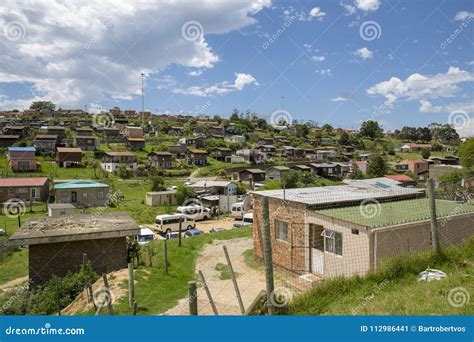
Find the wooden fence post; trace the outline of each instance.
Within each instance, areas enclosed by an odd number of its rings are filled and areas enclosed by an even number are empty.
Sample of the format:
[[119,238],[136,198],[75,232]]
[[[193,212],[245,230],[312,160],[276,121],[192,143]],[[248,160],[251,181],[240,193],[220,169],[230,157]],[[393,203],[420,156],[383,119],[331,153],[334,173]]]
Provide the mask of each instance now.
[[103,276],[103,280],[106,291],[106,302],[108,309],[109,316],[110,315],[114,315],[112,303],[112,296],[110,290],[109,284],[108,281],[107,276],[104,272]]
[[198,271],[198,272],[202,282],[204,288],[208,298],[213,311],[216,316],[218,315],[218,312],[216,306],[214,302],[207,284],[203,274],[201,270]]
[[188,284],[189,307],[189,314],[192,315],[197,316],[198,314],[197,295],[197,291],[196,282],[194,281],[189,281]]
[[224,244],[223,248],[227,262],[231,275],[234,287],[238,301],[241,312],[243,314],[245,313],[245,309],[243,304],[238,285],[234,271],[232,265],[226,246]]
[[129,303],[131,308],[133,308],[134,302],[134,272],[133,265],[132,263],[128,263],[128,267],[129,283]]

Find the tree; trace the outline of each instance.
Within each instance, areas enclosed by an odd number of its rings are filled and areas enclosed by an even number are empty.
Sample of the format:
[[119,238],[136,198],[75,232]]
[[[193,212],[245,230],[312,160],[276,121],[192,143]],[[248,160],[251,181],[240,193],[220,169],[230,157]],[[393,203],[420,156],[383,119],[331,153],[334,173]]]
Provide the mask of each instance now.
[[350,140],[349,134],[345,131],[343,131],[341,135],[339,140],[339,144],[342,146],[345,146],[350,145],[351,141]]
[[182,205],[187,199],[196,198],[197,195],[195,189],[191,187],[183,186],[178,186],[176,190],[176,194],[177,202],[178,205]]
[[424,149],[421,151],[421,155],[423,159],[428,159],[431,155],[431,153],[429,149]]
[[53,102],[49,101],[35,101],[31,103],[30,108],[30,109],[41,110],[47,110],[54,111],[56,106]]
[[382,177],[387,173],[388,169],[385,161],[380,155],[376,154],[372,158],[369,163],[367,172],[369,176],[374,177]]
[[373,120],[369,120],[363,122],[360,128],[360,135],[363,137],[373,139],[380,137],[382,135],[383,129],[380,128],[378,122]]
[[459,150],[459,155],[460,161],[462,166],[469,170],[473,170],[474,168],[474,138],[471,138],[462,145]]
[[163,177],[156,175],[154,175],[150,177],[150,180],[152,184],[151,191],[162,191],[166,189],[164,185],[164,181]]

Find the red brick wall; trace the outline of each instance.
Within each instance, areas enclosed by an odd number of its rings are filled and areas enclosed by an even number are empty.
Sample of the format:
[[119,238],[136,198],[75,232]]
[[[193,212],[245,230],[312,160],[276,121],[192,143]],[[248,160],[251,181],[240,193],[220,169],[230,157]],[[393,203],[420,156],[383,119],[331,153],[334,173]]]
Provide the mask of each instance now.
[[[270,224],[270,231],[272,246],[272,258],[275,265],[300,273],[306,273],[305,264],[305,251],[306,247],[305,234],[305,205],[297,203],[289,202],[285,203],[281,200],[269,198]],[[262,207],[262,196],[254,195],[254,226],[253,233],[254,253],[256,258],[263,259],[263,243],[262,228],[263,224]],[[281,221],[288,222],[288,241],[277,240],[275,236],[275,220],[277,219]]]
[[127,246],[125,236],[118,238],[114,238],[67,242],[36,245],[29,245],[29,277],[33,284],[38,285],[47,281],[52,275],[63,276],[70,272],[78,272],[83,262],[83,253],[87,253],[87,258],[92,264],[94,270],[99,274],[106,273],[127,267]]

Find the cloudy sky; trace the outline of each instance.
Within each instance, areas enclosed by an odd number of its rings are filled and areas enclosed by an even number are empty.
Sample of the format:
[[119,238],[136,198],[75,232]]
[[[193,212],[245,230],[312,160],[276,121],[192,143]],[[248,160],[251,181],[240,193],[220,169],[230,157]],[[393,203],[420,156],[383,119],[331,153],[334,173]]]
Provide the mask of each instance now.
[[229,115],[233,109],[250,110],[266,117],[283,105],[294,120],[310,120],[342,127],[358,127],[363,120],[376,119],[388,130],[407,125],[424,125],[434,122],[452,122],[465,136],[474,133],[470,118],[474,116],[474,2],[470,0],[421,0],[399,1],[368,0],[274,1],[269,0],[199,1],[103,1],[5,0],[0,5],[0,104],[2,109],[25,108],[35,99],[50,99],[63,108],[85,108],[92,111],[114,107],[140,109],[141,73],[145,73],[145,108],[154,112]]

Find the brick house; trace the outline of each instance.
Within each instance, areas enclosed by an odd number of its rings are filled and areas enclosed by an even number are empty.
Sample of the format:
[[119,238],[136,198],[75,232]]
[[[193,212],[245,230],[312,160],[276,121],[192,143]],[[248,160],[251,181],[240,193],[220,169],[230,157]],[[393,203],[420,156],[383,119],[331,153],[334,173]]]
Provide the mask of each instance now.
[[2,130],[3,134],[8,135],[16,135],[20,137],[21,139],[27,137],[29,133],[28,132],[28,128],[24,126],[16,126],[6,125]]
[[8,147],[7,158],[10,168],[14,171],[37,171],[37,164],[35,154],[37,150],[33,147]]
[[150,163],[150,166],[155,168],[170,169],[172,168],[172,163],[174,158],[172,153],[164,151],[155,151],[157,152],[152,152],[148,154],[148,159]]
[[[430,225],[428,203],[423,194],[423,190],[406,188],[397,186],[377,186],[355,182],[351,185],[347,185],[300,189],[274,190],[253,192],[253,220],[254,224],[253,235],[254,253],[257,259],[263,258],[262,224],[262,199],[267,196],[269,202],[270,230],[273,263],[277,266],[298,274],[312,274],[325,278],[340,276],[362,275],[377,269],[383,259],[393,255],[413,252],[430,248]],[[474,206],[468,205],[455,215],[453,209],[460,204],[453,202],[443,204],[440,200],[439,205],[438,217],[450,216],[440,226],[440,236],[443,245],[459,243],[474,234],[471,223],[474,216]],[[380,215],[368,217],[361,214],[366,199],[377,200]],[[400,218],[402,211],[406,217]]]
[[54,275],[62,278],[69,272],[78,272],[83,262],[84,254],[92,264],[92,268],[99,274],[127,268],[127,237],[131,237],[139,234],[140,228],[126,213],[104,213],[100,215],[78,215],[33,219],[12,235],[8,240],[9,247],[29,245],[29,281],[34,287],[45,283]]
[[55,203],[69,203],[77,207],[83,208],[84,207],[101,207],[107,204],[110,187],[108,184],[87,180],[77,180],[69,182],[55,184],[53,188],[55,199]]
[[130,138],[126,138],[125,144],[128,149],[131,150],[135,151],[138,150],[143,150],[145,147],[145,139],[143,138],[132,138],[128,137]]
[[66,167],[64,168],[81,165],[80,164],[82,160],[82,151],[80,148],[74,147],[69,148],[65,147],[57,147],[56,152],[56,162],[62,167]]
[[225,131],[223,127],[219,126],[209,126],[208,129],[208,134],[210,135],[219,136],[223,136],[225,135]]
[[248,182],[252,184],[259,183],[261,183],[265,181],[266,173],[265,171],[258,169],[245,169],[239,172],[239,180],[242,182]]
[[58,137],[57,135],[50,135],[48,134],[44,135],[40,134],[42,135],[36,135],[35,140],[34,138],[33,144],[37,151],[41,153],[52,154],[55,152],[57,143]]
[[168,150],[172,153],[177,155],[180,156],[185,154],[187,150],[187,148],[186,144],[173,144],[175,145],[170,145],[168,148]]
[[190,149],[186,154],[186,163],[188,164],[192,164],[198,166],[204,166],[208,164],[207,159],[208,154],[206,151],[194,149]]
[[76,128],[76,136],[81,137],[86,137],[93,136],[93,129],[89,127],[78,127],[80,128]]
[[284,179],[284,174],[288,172],[291,169],[285,166],[272,166],[266,170],[266,178],[275,181],[280,182]]
[[409,171],[417,175],[419,181],[425,181],[429,176],[429,164],[427,161],[421,160],[405,160],[395,165],[395,170],[399,171],[400,172],[404,172]]
[[142,127],[134,126],[125,126],[124,130],[123,131],[123,135],[128,138],[143,138],[144,136],[144,132]]
[[42,177],[37,177],[33,178],[0,178],[0,203],[3,203],[9,200],[18,199],[27,202],[46,202],[49,197],[49,188],[50,182],[48,178]]
[[56,135],[59,143],[60,140],[61,141],[66,138],[66,131],[64,127],[56,126],[48,126],[41,130],[44,131],[48,135]]
[[110,127],[112,128],[104,128],[102,132],[102,134],[103,138],[107,141],[118,142],[120,142],[122,139],[120,135],[120,129]]
[[137,169],[137,154],[130,152],[105,152],[101,162],[101,165],[103,169],[109,172],[115,172],[119,167],[123,166],[130,169],[134,171]]
[[184,129],[181,127],[177,126],[174,126],[170,127],[167,133],[169,135],[178,136],[182,136],[184,133]]

